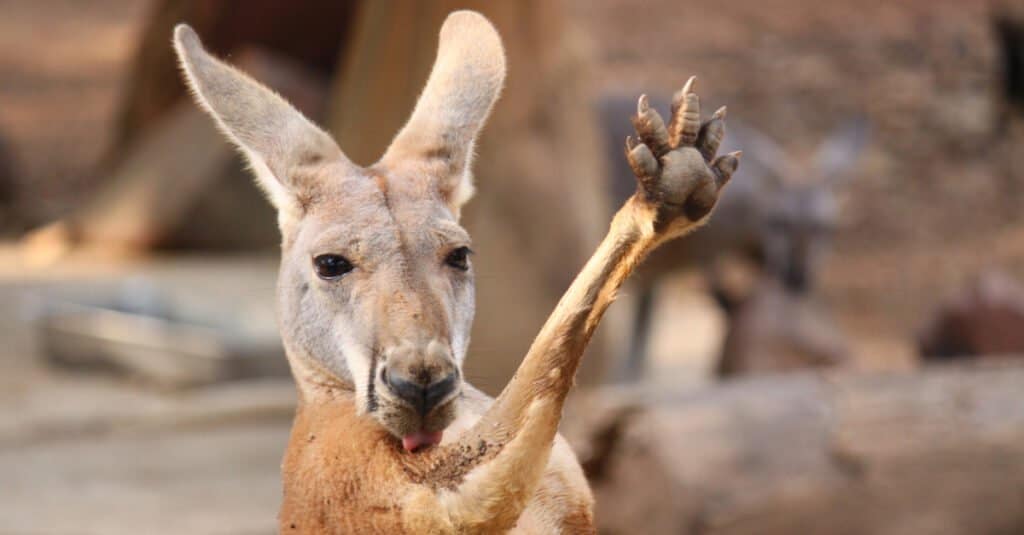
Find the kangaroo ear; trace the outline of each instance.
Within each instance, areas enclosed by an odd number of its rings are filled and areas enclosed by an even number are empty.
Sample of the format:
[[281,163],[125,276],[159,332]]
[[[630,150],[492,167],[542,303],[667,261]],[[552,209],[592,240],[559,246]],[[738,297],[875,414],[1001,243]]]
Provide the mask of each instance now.
[[816,156],[816,164],[824,182],[832,186],[840,185],[850,177],[855,166],[868,141],[869,135],[869,126],[867,120],[860,118],[847,120],[821,143]]
[[491,23],[480,14],[469,11],[458,11],[449,15],[441,28],[437,56],[426,85],[409,120],[390,145],[380,162],[387,166],[400,166],[407,162],[426,164],[439,192],[456,214],[473,193],[471,162],[475,141],[503,85],[506,69],[504,50],[499,35]]
[[200,106],[210,114],[229,139],[244,153],[256,176],[259,184],[279,211],[282,221],[301,215],[302,199],[310,193],[309,173],[304,173],[302,169],[330,160],[348,162],[332,138],[312,123],[277,94],[231,66],[213,57],[205,50],[193,29],[181,23],[174,30],[174,46],[187,82]]

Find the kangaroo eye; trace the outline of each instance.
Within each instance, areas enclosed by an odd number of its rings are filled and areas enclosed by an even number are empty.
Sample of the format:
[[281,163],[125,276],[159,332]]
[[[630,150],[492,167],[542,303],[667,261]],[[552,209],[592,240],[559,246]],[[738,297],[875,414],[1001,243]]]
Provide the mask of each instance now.
[[335,279],[340,277],[353,270],[354,266],[347,259],[340,255],[332,254],[325,254],[314,257],[313,262],[316,270],[319,277],[323,279]]
[[445,263],[449,266],[462,271],[468,271],[469,267],[468,257],[472,251],[467,247],[460,247],[451,251],[445,259]]

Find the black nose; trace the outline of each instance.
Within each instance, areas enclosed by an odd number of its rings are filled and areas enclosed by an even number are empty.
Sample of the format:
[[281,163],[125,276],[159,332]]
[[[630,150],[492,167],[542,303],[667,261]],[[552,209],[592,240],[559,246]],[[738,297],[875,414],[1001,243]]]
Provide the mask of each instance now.
[[426,415],[442,401],[446,399],[457,388],[458,374],[456,370],[440,380],[429,382],[429,378],[424,381],[419,378],[405,377],[398,373],[393,373],[389,369],[385,374],[385,381],[390,390],[396,395],[408,403],[422,415]]

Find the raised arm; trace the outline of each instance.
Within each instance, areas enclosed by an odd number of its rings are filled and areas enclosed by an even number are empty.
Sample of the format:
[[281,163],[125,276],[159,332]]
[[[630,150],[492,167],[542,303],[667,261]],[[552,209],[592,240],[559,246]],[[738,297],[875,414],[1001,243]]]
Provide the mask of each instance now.
[[739,153],[714,157],[724,134],[725,108],[718,110],[707,123],[700,123],[699,104],[692,77],[674,99],[671,119],[668,126],[641,96],[634,124],[639,140],[626,139],[626,155],[637,177],[638,189],[613,218],[610,230],[541,329],[515,375],[488,412],[456,444],[439,451],[435,469],[423,474],[423,481],[437,485],[442,502],[454,524],[482,532],[511,528],[529,499],[546,466],[564,402],[585,349],[597,325],[622,283],[652,249],[699,226],[708,217],[722,189],[738,166]]

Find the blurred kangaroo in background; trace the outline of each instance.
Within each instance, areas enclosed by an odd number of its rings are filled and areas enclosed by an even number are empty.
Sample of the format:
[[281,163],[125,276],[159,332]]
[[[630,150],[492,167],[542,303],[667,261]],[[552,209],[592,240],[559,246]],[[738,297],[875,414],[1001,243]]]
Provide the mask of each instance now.
[[[779,281],[782,289],[798,296],[812,290],[821,261],[830,245],[839,222],[839,195],[866,144],[868,129],[865,120],[851,119],[842,123],[821,142],[811,163],[801,165],[773,140],[749,126],[730,123],[726,150],[743,147],[745,158],[740,180],[726,191],[719,203],[714,221],[694,233],[684,243],[676,243],[653,254],[637,279],[637,300],[627,361],[623,373],[625,379],[636,379],[643,374],[652,319],[656,286],[663,276],[683,269],[703,269],[709,276],[712,292],[724,308],[734,300],[724,300],[713,265],[725,257],[737,256],[753,261],[763,276]],[[607,134],[605,152],[610,156],[611,188],[614,203],[620,202],[630,194],[633,175],[619,157],[622,141],[630,132],[614,119],[631,111],[634,106],[628,97],[616,95],[603,98],[599,103],[602,129]],[[652,108],[667,109],[668,99],[652,97]]]

